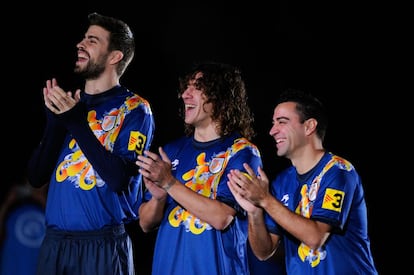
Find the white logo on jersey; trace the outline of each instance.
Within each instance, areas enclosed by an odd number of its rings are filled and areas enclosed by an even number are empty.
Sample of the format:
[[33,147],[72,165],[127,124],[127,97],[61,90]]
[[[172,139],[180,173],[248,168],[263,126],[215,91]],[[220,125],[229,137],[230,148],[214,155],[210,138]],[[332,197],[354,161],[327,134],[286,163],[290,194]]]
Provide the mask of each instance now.
[[286,194],[282,197],[281,202],[286,206],[288,206],[289,196],[290,195]]
[[172,170],[176,170],[176,169],[179,164],[179,160],[178,159],[174,159],[176,160],[172,161],[171,165],[172,163]]

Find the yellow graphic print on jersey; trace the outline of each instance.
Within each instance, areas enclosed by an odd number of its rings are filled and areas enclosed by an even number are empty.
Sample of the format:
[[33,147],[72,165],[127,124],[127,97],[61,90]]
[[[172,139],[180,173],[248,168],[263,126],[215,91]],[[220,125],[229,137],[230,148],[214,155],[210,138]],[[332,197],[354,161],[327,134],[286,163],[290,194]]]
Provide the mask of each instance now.
[[341,212],[342,204],[344,197],[344,192],[342,191],[330,188],[327,188],[325,192],[322,208],[331,210],[339,212]]
[[[209,163],[205,158],[206,157],[205,153],[199,154],[196,158],[196,167],[182,175],[182,179],[186,182],[185,185],[192,190],[203,196],[213,199],[215,199],[217,195],[217,187],[220,181],[220,179],[230,157],[247,146],[251,146],[251,143],[244,139],[238,139],[234,145],[230,149],[225,152],[221,152],[213,157]],[[170,213],[168,217],[169,223],[174,227],[185,226],[186,231],[195,234],[200,234],[206,230],[210,230],[213,228],[209,224],[199,219],[189,212],[178,205]]]
[[[84,190],[89,190],[96,186],[100,187],[104,185],[104,182],[98,177],[96,175],[91,165],[86,158],[74,138],[69,143],[69,149],[71,149],[72,153],[67,155],[57,168],[56,173],[56,180],[59,182],[67,181],[72,182],[78,187]],[[134,96],[127,99],[119,109],[113,109],[103,116],[102,120],[96,119],[96,111],[92,110],[89,112],[87,117],[90,127],[99,141],[107,150],[112,152],[114,144],[117,138],[126,115],[133,109],[137,108],[142,103],[142,99],[138,96]]]
[[[308,189],[307,183],[303,185],[300,192],[301,196],[301,200],[298,205],[295,212],[307,218],[310,218],[312,213],[314,201],[316,199],[317,195],[323,175],[332,167],[336,164],[340,169],[351,170],[353,166],[347,161],[337,156],[333,155],[331,160],[327,163],[319,175],[315,177]],[[313,267],[317,266],[326,256],[326,250],[322,247],[316,250],[311,249],[310,247],[303,243],[301,243],[298,248],[298,255],[303,262],[308,262]],[[330,188],[327,188],[325,191],[322,207],[323,208],[341,212],[342,203],[345,193],[342,191]]]
[[131,151],[135,151],[137,154],[142,155],[145,147],[146,140],[146,136],[140,132],[138,131],[131,131],[130,134],[128,145],[128,150]]

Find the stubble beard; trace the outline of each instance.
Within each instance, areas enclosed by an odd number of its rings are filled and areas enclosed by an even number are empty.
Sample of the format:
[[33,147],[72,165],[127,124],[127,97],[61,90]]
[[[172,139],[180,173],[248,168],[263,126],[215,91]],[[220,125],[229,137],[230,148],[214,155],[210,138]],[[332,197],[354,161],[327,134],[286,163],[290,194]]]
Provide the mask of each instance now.
[[105,71],[105,67],[106,57],[108,56],[102,56],[97,62],[92,62],[90,59],[87,63],[85,68],[84,66],[83,70],[82,67],[76,65],[74,71],[77,74],[86,80],[93,80],[99,78],[101,74]]

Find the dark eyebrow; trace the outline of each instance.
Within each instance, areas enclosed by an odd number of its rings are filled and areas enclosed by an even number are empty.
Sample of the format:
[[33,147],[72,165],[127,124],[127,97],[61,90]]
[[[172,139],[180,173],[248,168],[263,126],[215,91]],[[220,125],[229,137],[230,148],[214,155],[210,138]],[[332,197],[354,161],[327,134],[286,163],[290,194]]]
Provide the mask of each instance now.
[[279,117],[278,118],[277,116],[276,121],[283,120],[291,120],[287,117],[283,116]]
[[92,35],[86,35],[85,38],[90,39],[94,39],[99,41],[100,40],[99,37]]

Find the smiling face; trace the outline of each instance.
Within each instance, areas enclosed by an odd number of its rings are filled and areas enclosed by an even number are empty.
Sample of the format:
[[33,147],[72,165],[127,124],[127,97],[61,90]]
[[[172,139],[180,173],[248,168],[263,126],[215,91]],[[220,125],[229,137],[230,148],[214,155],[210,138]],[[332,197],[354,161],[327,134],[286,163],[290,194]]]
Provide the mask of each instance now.
[[196,83],[199,78],[204,75],[200,72],[196,74],[195,78],[190,80],[185,91],[181,95],[185,108],[185,118],[184,120],[186,124],[190,124],[196,128],[207,128],[213,124],[212,115],[212,103],[206,103],[207,98],[203,91],[198,89]]
[[289,159],[291,159],[301,151],[307,143],[306,127],[306,123],[302,123],[299,115],[296,109],[296,103],[292,102],[284,102],[276,106],[274,110],[273,121],[273,125],[269,133],[274,139],[276,141],[277,153],[278,156],[283,156]]
[[75,66],[75,72],[80,74],[86,79],[96,79],[104,72],[107,65],[109,53],[108,51],[109,37],[109,32],[103,28],[95,25],[91,25],[86,32],[84,37],[77,45],[78,52],[78,57]]

